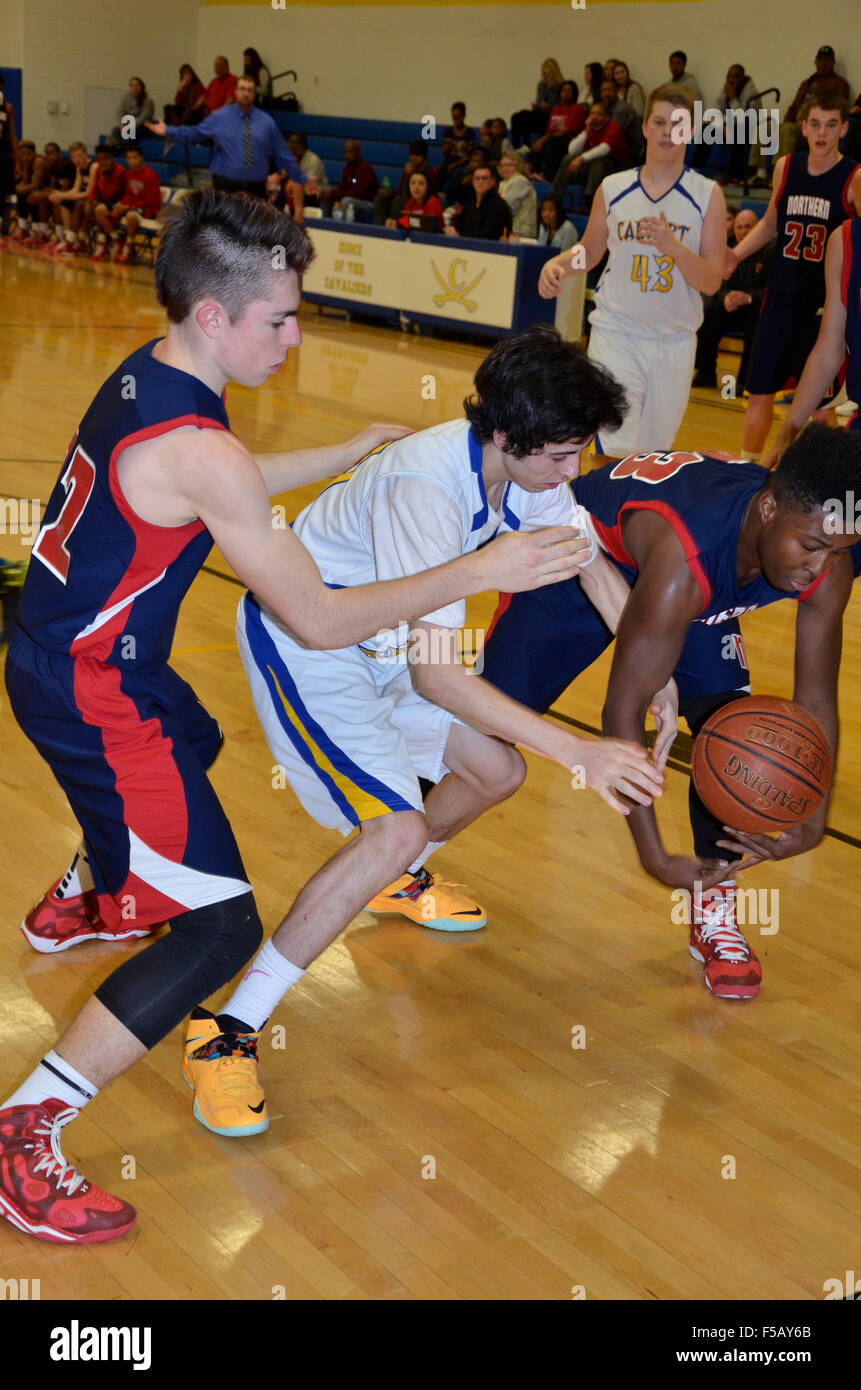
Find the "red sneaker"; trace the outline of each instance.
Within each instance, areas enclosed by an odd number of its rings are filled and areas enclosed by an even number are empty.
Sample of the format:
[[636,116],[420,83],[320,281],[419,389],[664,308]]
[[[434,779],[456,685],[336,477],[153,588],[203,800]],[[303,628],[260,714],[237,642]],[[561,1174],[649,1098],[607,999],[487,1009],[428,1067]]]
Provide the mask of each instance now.
[[131,1205],[88,1183],[63,1156],[60,1147],[61,1129],[78,1115],[80,1110],[52,1097],[39,1105],[23,1105],[0,1109],[0,1215],[18,1229],[44,1241],[69,1245],[110,1241],[123,1235],[135,1224],[137,1213]]
[[705,983],[712,992],[723,998],[746,999],[754,997],[759,993],[762,982],[761,964],[736,925],[736,885],[732,881],[706,891],[701,901],[695,894],[689,948],[692,956],[705,965]]
[[78,895],[62,898],[54,896],[59,879],[48,892],[28,913],[21,924],[21,930],[32,947],[41,953],[52,953],[64,950],[80,942],[96,939],[118,941],[145,937],[157,932],[162,924],[144,927],[123,924],[115,931],[110,931],[100,917],[97,896],[93,889]]
[[114,264],[130,264],[133,260],[133,249],[127,243],[114,255]]
[[111,260],[111,251],[106,243],[100,243],[95,251],[90,255],[90,260],[96,262],[102,262]]

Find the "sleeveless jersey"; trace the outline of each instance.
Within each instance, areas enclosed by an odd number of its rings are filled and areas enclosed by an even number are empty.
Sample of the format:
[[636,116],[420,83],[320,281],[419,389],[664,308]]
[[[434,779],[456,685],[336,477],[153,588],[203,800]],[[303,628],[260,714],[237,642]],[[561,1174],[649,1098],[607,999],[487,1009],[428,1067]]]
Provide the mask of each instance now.
[[[861,403],[861,217],[843,223],[843,257],[841,295],[846,311],[845,337],[848,354],[846,389],[849,400]],[[854,431],[861,431],[861,410],[854,415],[849,427]]]
[[665,519],[676,532],[702,596],[702,607],[696,621],[710,626],[727,622],[749,611],[783,599],[809,597],[821,578],[799,593],[774,589],[761,574],[742,587],[737,578],[737,542],[747,503],[771,475],[758,465],[744,462],[730,462],[693,452],[636,455],[593,471],[572,483],[577,500],[589,513],[598,540],[607,553],[622,566],[637,571],[622,542],[622,517],[629,510],[652,510]]
[[768,291],[795,296],[805,305],[818,310],[825,302],[824,255],[829,234],[854,213],[848,197],[850,182],[859,166],[845,155],[825,174],[813,176],[807,170],[808,153],[800,152],[788,157],[776,201],[778,218],[777,245],[769,268]]
[[49,501],[22,590],[18,621],[34,642],[54,652],[89,656],[131,672],[168,661],[179,605],[214,544],[201,520],[175,528],[152,525],[136,515],[123,495],[117,476],[117,458],[124,448],[183,426],[229,430],[225,404],[202,381],[151,356],[156,339],[131,354],[104,383],[81,421]]
[[606,177],[601,184],[606,208],[609,261],[601,277],[596,294],[596,306],[589,319],[594,326],[652,340],[696,331],[703,319],[702,297],[677,270],[673,258],[659,252],[654,246],[635,240],[640,218],[664,214],[675,236],[696,254],[700,252],[703,223],[714,183],[687,166],[675,184],[661,197],[653,200],[645,191],[640,180],[642,168],[626,170]]

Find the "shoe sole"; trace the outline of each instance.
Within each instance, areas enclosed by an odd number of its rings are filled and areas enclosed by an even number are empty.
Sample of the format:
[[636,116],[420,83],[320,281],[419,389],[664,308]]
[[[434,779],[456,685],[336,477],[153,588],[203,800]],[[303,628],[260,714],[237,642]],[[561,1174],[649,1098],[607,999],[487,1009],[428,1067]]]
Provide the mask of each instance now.
[[397,910],[388,909],[382,910],[369,907],[364,909],[377,917],[394,916],[402,917],[414,925],[434,930],[452,933],[459,933],[480,930],[486,925],[487,920],[486,916],[479,921],[466,923],[451,919],[417,920],[405,913]]
[[[747,991],[743,993],[731,993],[722,989],[714,989],[706,975],[704,975],[704,982],[706,986],[717,998],[734,999],[744,1001],[756,997],[761,990],[761,983],[753,986],[742,986],[736,987]],[[689,945],[689,954],[701,964],[706,965],[705,959],[697,949]]]
[[123,1227],[105,1231],[98,1231],[83,1235],[70,1232],[63,1232],[51,1227],[28,1221],[8,1199],[4,1194],[0,1191],[0,1217],[4,1218],[17,1229],[45,1242],[66,1245],[76,1245],[107,1242],[122,1237],[136,1224],[137,1214]]
[[[200,1111],[196,1095],[195,1096],[193,1113],[196,1120],[209,1131],[224,1137],[248,1137],[264,1132],[269,1126],[268,1115],[265,1120],[252,1125],[229,1128],[219,1128],[209,1124]],[[194,1084],[188,1079],[183,1068],[182,1076],[187,1086],[194,1092]]]
[[124,941],[132,939],[140,939],[153,934],[151,930],[134,930],[122,934],[102,933],[95,932],[82,936],[73,937],[65,941],[48,943],[45,939],[36,935],[29,930],[24,919],[20,925],[20,929],[32,948],[41,953],[52,954],[66,950],[75,945],[94,940]]

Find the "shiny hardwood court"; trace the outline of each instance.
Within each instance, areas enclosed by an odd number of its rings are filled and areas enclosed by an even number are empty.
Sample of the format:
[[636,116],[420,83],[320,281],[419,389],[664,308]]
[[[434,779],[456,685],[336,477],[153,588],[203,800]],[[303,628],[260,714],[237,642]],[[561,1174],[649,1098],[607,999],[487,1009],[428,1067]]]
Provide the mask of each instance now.
[[[580,1289],[588,1299],[822,1299],[824,1282],[857,1267],[861,1221],[861,1076],[858,1063],[861,961],[856,895],[861,877],[861,593],[849,605],[841,685],[842,743],[830,834],[813,854],[749,873],[777,932],[747,928],[765,969],[762,995],[750,1003],[721,1002],[708,994],[667,890],[639,870],[624,822],[589,791],[573,791],[563,770],[532,757],[525,787],[436,857],[435,870],[467,885],[489,912],[485,931],[453,938],[361,914],[289,994],[260,1040],[272,1124],[265,1135],[240,1142],[219,1138],[196,1124],[179,1068],[180,1029],[97,1098],[66,1134],[67,1156],[92,1180],[134,1202],[140,1213],[135,1232],[112,1245],[72,1250],[37,1243],[0,1223],[0,1278],[39,1278],[42,1299],[568,1299]],[[149,268],[63,265],[8,251],[0,257],[0,495],[45,504],[78,420],[103,379],[126,354],[163,330]],[[237,436],[257,451],[337,441],[377,418],[423,427],[457,415],[485,350],[302,311],[303,345],[261,391],[228,388],[228,408]],[[108,972],[141,945],[88,944],[53,958],[31,952],[17,928],[23,914],[65,867],[79,836],[63,796],[3,701],[0,711],[0,822],[4,875],[0,941],[0,1090],[5,1095],[24,1077]],[[340,841],[306,818],[288,790],[273,790],[271,764],[234,645],[234,611],[242,589],[215,553],[182,607],[173,662],[223,724],[228,739],[211,777],[236,830],[267,933],[276,926],[298,888]],[[788,602],[743,619],[755,690],[791,694],[794,609]],[[733,451],[740,446],[743,404],[695,391],[677,445]],[[659,813],[667,843],[687,848],[687,739],[680,739]],[[557,714],[597,729],[609,662],[607,655],[565,695]],[[489,595],[470,605],[471,626],[486,625],[495,602]],[[19,537],[3,532],[0,556],[20,555]],[[283,498],[290,518],[310,499],[308,491]],[[436,399],[421,398],[426,373],[436,377]]]

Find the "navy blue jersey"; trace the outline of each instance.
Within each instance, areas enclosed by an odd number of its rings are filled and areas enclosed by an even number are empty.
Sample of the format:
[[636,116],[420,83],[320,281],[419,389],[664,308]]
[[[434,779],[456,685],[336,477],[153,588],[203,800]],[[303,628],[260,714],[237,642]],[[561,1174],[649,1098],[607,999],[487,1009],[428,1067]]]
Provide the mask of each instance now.
[[[848,398],[855,402],[861,402],[861,218],[843,223],[843,257],[841,295],[846,311],[845,337],[848,355],[845,385]],[[861,431],[861,412],[856,412],[850,424],[851,429]]]
[[818,309],[825,303],[824,257],[828,235],[855,211],[848,200],[849,187],[858,165],[845,155],[826,173],[814,176],[808,172],[808,153],[800,152],[787,157],[782,182],[776,197],[778,220],[777,246],[770,264],[767,295],[776,292],[793,295]]
[[122,493],[117,476],[117,459],[124,448],[183,426],[228,430],[229,426],[224,402],[197,377],[159,362],[152,354],[157,338],[130,355],[104,383],[81,421],[50,499],[22,591],[18,617],[21,626],[43,649],[75,656],[86,654],[106,663],[124,666],[167,662],[180,603],[212,547],[212,538],[200,520],[175,528],[152,525],[135,514]]
[[702,606],[696,621],[710,625],[727,622],[749,611],[783,599],[808,597],[823,576],[801,593],[788,592],[771,587],[763,575],[740,587],[737,575],[737,540],[748,503],[771,475],[763,468],[748,462],[733,462],[692,452],[638,454],[588,473],[571,484],[578,502],[589,512],[598,538],[606,552],[623,567],[636,572],[636,567],[622,540],[622,517],[630,510],[651,510],[665,519],[675,531],[702,596]]

